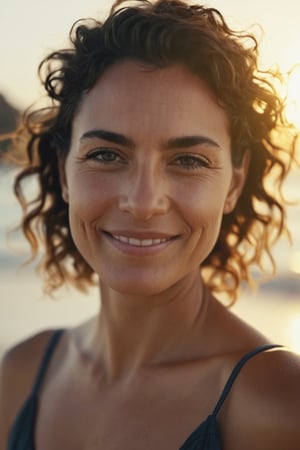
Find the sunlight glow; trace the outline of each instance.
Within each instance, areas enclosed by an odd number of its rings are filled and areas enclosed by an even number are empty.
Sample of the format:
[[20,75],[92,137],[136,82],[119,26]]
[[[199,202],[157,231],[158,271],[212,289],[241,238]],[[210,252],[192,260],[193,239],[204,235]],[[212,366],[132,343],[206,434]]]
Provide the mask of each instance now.
[[300,129],[300,67],[298,66],[293,69],[290,75],[288,82],[287,102],[286,111],[286,115],[288,120],[295,126]]
[[289,264],[291,271],[295,273],[300,274],[300,252],[296,252],[292,254],[290,260],[290,264]]
[[293,348],[296,352],[300,353],[300,317],[299,315],[291,319],[291,320],[288,325],[288,329],[287,331],[289,339]]

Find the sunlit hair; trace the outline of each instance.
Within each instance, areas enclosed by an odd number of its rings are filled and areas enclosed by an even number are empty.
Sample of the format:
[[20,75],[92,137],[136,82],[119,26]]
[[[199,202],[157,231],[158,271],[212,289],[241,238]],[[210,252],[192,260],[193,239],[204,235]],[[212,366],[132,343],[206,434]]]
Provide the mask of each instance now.
[[[23,208],[22,229],[31,246],[33,257],[38,256],[40,246],[44,252],[39,267],[44,278],[46,289],[52,291],[68,281],[82,290],[93,283],[95,274],[74,245],[69,227],[68,206],[62,198],[58,170],[58,160],[66,158],[70,145],[71,125],[84,93],[88,92],[106,69],[119,61],[131,59],[148,63],[158,69],[178,62],[208,83],[227,113],[229,119],[232,147],[232,163],[238,168],[246,151],[250,153],[250,165],[246,183],[237,205],[232,213],[224,216],[219,238],[214,248],[202,265],[202,275],[213,292],[226,292],[233,300],[236,296],[239,285],[244,281],[249,284],[255,271],[252,267],[265,271],[265,256],[271,263],[271,272],[275,267],[270,252],[271,246],[286,230],[285,203],[281,194],[282,184],[289,171],[294,155],[294,144],[290,142],[285,145],[281,139],[281,131],[288,128],[283,115],[283,104],[273,88],[272,73],[259,71],[257,63],[257,41],[252,35],[231,30],[220,13],[215,9],[197,5],[189,5],[178,0],[159,0],[154,3],[142,0],[130,3],[119,1],[114,5],[108,17],[103,23],[92,20],[85,20],[75,23],[70,33],[72,48],[57,51],[49,55],[40,65],[39,72],[48,96],[52,101],[50,107],[25,113],[22,127],[16,135],[16,142],[26,140],[26,163],[15,181],[15,192]],[[32,198],[25,190],[24,179],[38,179],[38,193]],[[278,75],[273,75],[274,81]]]

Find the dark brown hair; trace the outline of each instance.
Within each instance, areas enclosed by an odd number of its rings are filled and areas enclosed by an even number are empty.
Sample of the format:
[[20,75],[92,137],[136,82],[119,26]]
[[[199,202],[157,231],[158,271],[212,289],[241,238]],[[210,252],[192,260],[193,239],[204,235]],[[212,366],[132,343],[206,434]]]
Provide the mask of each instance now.
[[[40,244],[45,247],[45,252],[39,266],[45,279],[46,287],[50,291],[58,287],[68,280],[79,288],[84,288],[93,282],[93,271],[77,250],[71,236],[68,218],[68,206],[62,198],[58,172],[58,160],[67,156],[70,143],[71,125],[83,94],[91,89],[103,72],[114,63],[126,59],[135,59],[161,68],[178,62],[206,81],[227,113],[231,127],[232,161],[235,166],[239,166],[246,151],[251,155],[248,177],[240,198],[233,212],[224,216],[219,238],[214,248],[202,265],[203,276],[213,291],[227,292],[234,299],[241,281],[251,282],[251,268],[254,264],[263,270],[264,255],[269,255],[272,270],[275,266],[270,253],[272,243],[286,230],[284,202],[281,193],[282,184],[289,171],[295,153],[292,140],[285,146],[280,138],[280,133],[289,129],[283,115],[283,103],[276,94],[272,81],[279,75],[259,71],[257,63],[257,42],[254,36],[246,33],[236,32],[229,28],[220,12],[215,9],[197,5],[190,5],[179,0],[160,0],[152,2],[141,0],[128,4],[119,0],[113,7],[108,17],[103,23],[93,20],[77,21],[70,32],[71,47],[51,54],[40,64],[39,73],[51,103],[50,107],[25,113],[22,127],[18,130],[16,142],[25,138],[26,164],[15,180],[15,191],[24,211],[22,226],[25,235],[31,245],[33,256],[37,255]],[[29,178],[37,178],[39,190],[34,198],[28,198],[22,181]],[[268,188],[267,181],[272,178],[272,189]]]

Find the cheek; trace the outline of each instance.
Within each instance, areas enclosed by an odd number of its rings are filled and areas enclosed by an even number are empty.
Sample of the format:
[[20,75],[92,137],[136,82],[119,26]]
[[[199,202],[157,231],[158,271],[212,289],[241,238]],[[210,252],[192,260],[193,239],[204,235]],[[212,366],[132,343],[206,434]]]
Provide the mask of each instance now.
[[194,183],[184,189],[178,190],[175,196],[177,199],[177,204],[181,204],[182,213],[191,227],[196,228],[201,225],[205,228],[212,228],[219,227],[222,219],[225,200],[226,198],[226,186],[222,184],[222,188],[218,183],[208,182],[210,183]]
[[89,222],[95,220],[104,207],[116,197],[116,186],[113,180],[108,177],[99,177],[99,174],[86,173],[84,174],[78,174],[69,185],[69,200],[70,212],[85,221]]
[[105,180],[97,174],[85,173],[77,173],[69,182],[69,219],[71,234],[74,242],[78,250],[86,261],[93,267],[93,256],[95,239],[98,234],[98,230],[99,222],[116,198],[116,187],[114,182]]

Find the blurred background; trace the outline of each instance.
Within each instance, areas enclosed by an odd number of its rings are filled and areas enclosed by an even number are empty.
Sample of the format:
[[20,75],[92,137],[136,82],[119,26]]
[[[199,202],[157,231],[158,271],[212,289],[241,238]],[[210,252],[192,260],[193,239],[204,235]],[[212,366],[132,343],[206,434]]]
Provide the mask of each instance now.
[[[68,30],[77,19],[90,17],[102,19],[112,4],[106,0],[53,0],[49,2],[13,0],[7,1],[2,0],[0,20],[0,133],[13,130],[22,111],[43,95],[37,76],[37,65],[50,51],[68,46]],[[9,345],[45,327],[66,326],[80,322],[96,312],[98,308],[97,292],[93,289],[86,297],[72,290],[61,290],[54,300],[42,295],[42,286],[32,267],[20,268],[20,264],[26,257],[28,248],[20,234],[7,235],[8,230],[17,224],[20,212],[12,193],[12,181],[15,169],[1,165],[0,170],[0,353]],[[266,283],[255,293],[244,292],[240,300],[233,308],[235,312],[262,331],[277,343],[282,343],[300,353],[300,206],[291,206],[288,210],[288,220],[293,238],[293,245],[284,240],[276,246],[275,257],[278,264],[278,273],[274,280]],[[249,28],[257,37],[260,43],[260,63],[263,68],[279,67],[282,72],[288,72],[293,66],[300,65],[300,3],[293,0],[287,0],[283,3],[272,0],[254,0],[246,3],[239,0],[213,0],[204,3],[221,10],[232,27],[239,29]],[[289,81],[288,98],[288,118],[300,128],[300,69],[296,67]],[[292,199],[300,199],[300,171],[294,172],[286,186],[286,193]],[[1,144],[1,151],[5,151],[6,142]]]

